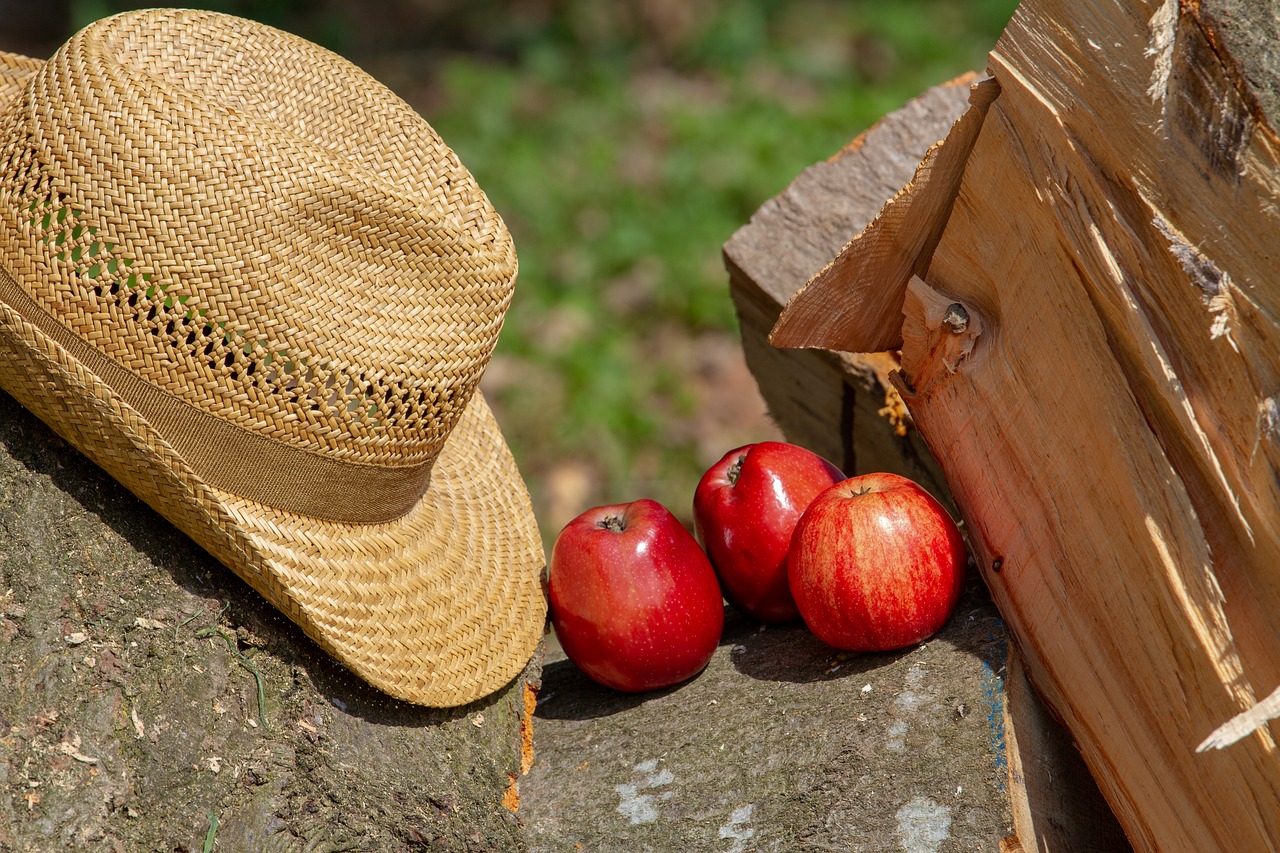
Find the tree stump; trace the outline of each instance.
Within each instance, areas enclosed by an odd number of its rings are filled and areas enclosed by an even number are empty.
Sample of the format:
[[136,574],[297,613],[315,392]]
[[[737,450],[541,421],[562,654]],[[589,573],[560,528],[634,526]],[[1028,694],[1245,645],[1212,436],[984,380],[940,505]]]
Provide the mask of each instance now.
[[531,759],[529,735],[537,662],[502,692],[467,707],[438,711],[391,700],[347,673],[253,591],[4,394],[0,394],[0,833],[0,851],[135,850],[232,850],[404,850],[505,851],[525,848],[515,809],[518,805],[517,781]]
[[794,297],[772,333],[773,344],[859,352],[901,347],[901,370],[890,378],[941,466],[985,576],[1033,683],[1068,728],[1135,848],[1152,850],[1272,849],[1280,837],[1280,769],[1271,719],[1280,712],[1280,292],[1273,253],[1280,242],[1280,108],[1276,3],[1026,0],[989,57],[990,78],[973,86],[968,110],[920,163],[909,183]]

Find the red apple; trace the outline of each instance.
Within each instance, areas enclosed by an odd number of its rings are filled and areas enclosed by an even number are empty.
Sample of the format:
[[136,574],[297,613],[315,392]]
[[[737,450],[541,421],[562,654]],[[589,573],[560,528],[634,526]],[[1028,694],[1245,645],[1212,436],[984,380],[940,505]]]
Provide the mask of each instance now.
[[696,535],[708,554],[729,603],[760,621],[776,623],[792,621],[800,616],[788,584],[787,555],[795,525],[811,501],[825,489],[845,478],[829,461],[798,445],[768,441],[732,449],[703,475],[695,491],[693,506]]
[[563,529],[555,541],[549,565],[548,580],[552,624],[566,656],[595,681],[618,690],[635,692],[665,687],[689,679],[704,668],[718,644],[724,623],[723,599],[713,568],[693,537],[672,513],[654,500],[642,499],[628,504],[597,507],[578,516]]
[[885,651],[913,645],[936,633],[948,619],[959,597],[965,565],[965,548],[960,533],[944,508],[927,492],[911,480],[891,473],[860,475],[833,486],[814,499],[796,526],[789,555],[790,587],[806,624],[817,637],[832,646],[851,651]]

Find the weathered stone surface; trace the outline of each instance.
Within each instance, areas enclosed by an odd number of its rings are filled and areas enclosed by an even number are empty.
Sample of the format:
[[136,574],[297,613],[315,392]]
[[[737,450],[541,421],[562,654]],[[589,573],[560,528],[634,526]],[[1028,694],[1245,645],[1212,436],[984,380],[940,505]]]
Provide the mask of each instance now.
[[200,851],[212,837],[218,850],[524,850],[519,821],[501,804],[521,763],[520,719],[525,681],[538,675],[536,664],[504,692],[460,710],[428,710],[387,699],[346,672],[233,575],[71,448],[7,396],[0,398],[0,851],[114,850]]
[[538,851],[859,851],[993,851],[1011,823],[1005,787],[1001,674],[1005,658],[1005,632],[981,582],[970,582],[951,622],[926,644],[897,653],[849,657],[821,643],[800,625],[765,628],[729,610],[723,640],[707,669],[694,680],[665,691],[633,696],[594,685],[549,642],[536,721],[536,759],[522,785],[524,822],[531,850]]

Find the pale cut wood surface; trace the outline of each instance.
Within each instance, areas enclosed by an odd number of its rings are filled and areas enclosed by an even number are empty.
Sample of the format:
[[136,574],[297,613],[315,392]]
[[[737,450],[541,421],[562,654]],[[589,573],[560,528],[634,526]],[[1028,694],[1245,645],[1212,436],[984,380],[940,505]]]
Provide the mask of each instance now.
[[842,251],[793,297],[771,332],[770,342],[777,347],[816,347],[847,352],[864,353],[896,350],[902,346],[901,309],[908,279],[923,271],[945,225],[960,177],[986,109],[999,90],[990,80],[973,84],[969,96],[971,106],[948,129],[945,146],[939,141],[931,145],[916,168],[908,191],[905,187]]
[[[984,327],[962,359],[939,367],[929,352],[903,352],[903,362],[923,365],[900,382],[915,422],[939,460],[973,537],[987,581],[1025,656],[1028,675],[1069,727],[1134,846],[1152,851],[1269,850],[1280,844],[1280,763],[1266,712],[1252,715],[1258,728],[1220,749],[1196,750],[1212,732],[1273,692],[1280,680],[1280,299],[1274,248],[1280,244],[1280,145],[1273,125],[1275,43],[1259,48],[1255,33],[1275,30],[1277,4],[1027,0],[992,53],[989,69],[1001,91],[986,113],[945,228],[920,280],[941,302],[962,304]],[[925,370],[940,378],[916,388]]]

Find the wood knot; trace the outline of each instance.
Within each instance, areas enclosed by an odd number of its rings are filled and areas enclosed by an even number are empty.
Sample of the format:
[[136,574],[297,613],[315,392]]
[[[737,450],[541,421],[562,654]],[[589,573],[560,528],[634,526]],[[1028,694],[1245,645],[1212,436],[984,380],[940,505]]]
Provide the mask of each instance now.
[[969,321],[969,314],[962,304],[958,303],[951,303],[947,308],[942,318],[942,322],[949,330],[953,334],[957,335],[962,334],[968,329]]

